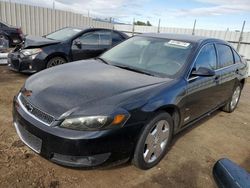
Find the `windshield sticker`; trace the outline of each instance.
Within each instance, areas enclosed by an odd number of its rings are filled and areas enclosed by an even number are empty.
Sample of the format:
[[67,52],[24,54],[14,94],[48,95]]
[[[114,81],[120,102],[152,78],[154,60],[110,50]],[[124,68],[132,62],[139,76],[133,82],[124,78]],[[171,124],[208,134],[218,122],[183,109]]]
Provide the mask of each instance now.
[[190,43],[179,41],[174,40],[170,40],[168,43],[168,44],[173,45],[179,46],[182,47],[186,47],[187,48],[190,44]]

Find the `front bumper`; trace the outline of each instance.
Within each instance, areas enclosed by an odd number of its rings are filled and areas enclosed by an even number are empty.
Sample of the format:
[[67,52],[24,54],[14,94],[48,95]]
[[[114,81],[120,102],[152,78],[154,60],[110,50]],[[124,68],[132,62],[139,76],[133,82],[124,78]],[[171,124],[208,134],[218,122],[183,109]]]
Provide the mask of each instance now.
[[33,150],[45,158],[62,165],[73,167],[86,167],[105,166],[114,163],[119,163],[127,161],[133,153],[138,136],[143,124],[132,125],[121,128],[98,131],[79,131],[64,129],[57,126],[47,126],[30,116],[18,105],[13,105],[13,117],[16,130],[21,140]]
[[34,73],[44,69],[45,67],[45,61],[39,57],[39,55],[38,54],[35,58],[27,57],[21,57],[20,52],[10,52],[8,56],[8,65],[11,70],[24,73]]

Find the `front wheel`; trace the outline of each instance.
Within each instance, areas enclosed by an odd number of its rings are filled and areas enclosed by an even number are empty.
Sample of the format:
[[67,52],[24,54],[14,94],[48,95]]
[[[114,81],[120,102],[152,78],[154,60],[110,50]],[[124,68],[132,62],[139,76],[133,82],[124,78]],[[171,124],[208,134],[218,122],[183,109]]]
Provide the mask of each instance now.
[[224,111],[229,113],[233,112],[236,108],[238,104],[241,94],[242,87],[239,83],[239,85],[237,85],[234,89],[233,93],[230,99],[222,109]]
[[132,160],[132,163],[137,167],[141,169],[148,169],[153,167],[158,164],[165,155],[172,138],[173,126],[173,122],[172,118],[169,114],[165,112],[161,112],[154,117],[145,127],[138,141],[137,145],[135,149],[134,156]]
[[47,64],[47,68],[53,67],[59,65],[63,64],[67,62],[64,58],[60,57],[54,57],[50,59]]

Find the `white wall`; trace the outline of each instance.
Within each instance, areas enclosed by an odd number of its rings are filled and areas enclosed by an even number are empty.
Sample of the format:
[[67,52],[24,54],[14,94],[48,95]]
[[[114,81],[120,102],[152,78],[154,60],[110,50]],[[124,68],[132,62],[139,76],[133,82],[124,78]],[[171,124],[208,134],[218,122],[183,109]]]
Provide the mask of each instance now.
[[52,9],[21,4],[7,2],[5,1],[0,1],[0,20],[12,25],[17,26],[21,26],[24,33],[25,34],[41,36],[47,34],[60,28],[68,26],[87,27],[109,28],[113,28],[113,24],[105,22],[96,21],[89,17],[86,17],[80,14],[67,11],[57,10]]

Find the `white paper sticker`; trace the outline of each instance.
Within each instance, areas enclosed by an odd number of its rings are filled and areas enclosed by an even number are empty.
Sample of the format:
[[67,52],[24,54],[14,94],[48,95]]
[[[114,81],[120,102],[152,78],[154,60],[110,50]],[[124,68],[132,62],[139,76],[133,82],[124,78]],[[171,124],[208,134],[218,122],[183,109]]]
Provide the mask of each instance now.
[[171,40],[167,43],[169,44],[183,47],[187,47],[191,44],[190,43],[179,41],[173,40]]

